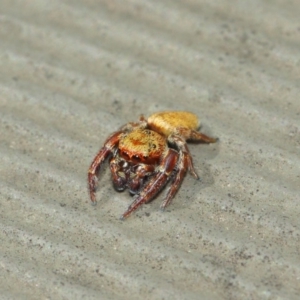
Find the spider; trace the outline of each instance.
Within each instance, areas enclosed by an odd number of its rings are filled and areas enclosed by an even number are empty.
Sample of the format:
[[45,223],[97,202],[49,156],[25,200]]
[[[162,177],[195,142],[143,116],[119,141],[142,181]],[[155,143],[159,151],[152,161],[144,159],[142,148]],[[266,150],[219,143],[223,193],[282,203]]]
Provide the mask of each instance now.
[[192,113],[183,111],[167,111],[153,114],[146,120],[143,115],[138,122],[131,122],[124,125],[120,129],[109,136],[91,164],[88,173],[88,181],[90,198],[93,204],[96,204],[96,198],[95,194],[99,171],[101,166],[107,158],[109,161],[112,177],[113,185],[117,191],[122,191],[128,188],[131,194],[136,195],[134,200],[120,218],[125,219],[142,204],[151,201],[165,186],[171,180],[171,185],[161,205],[163,211],[170,203],[176,193],[182,182],[187,170],[197,179],[199,178],[194,168],[191,155],[187,146],[186,141],[202,142],[209,143],[215,143],[218,139],[209,137],[200,132],[196,131],[199,127],[200,123],[196,115]]

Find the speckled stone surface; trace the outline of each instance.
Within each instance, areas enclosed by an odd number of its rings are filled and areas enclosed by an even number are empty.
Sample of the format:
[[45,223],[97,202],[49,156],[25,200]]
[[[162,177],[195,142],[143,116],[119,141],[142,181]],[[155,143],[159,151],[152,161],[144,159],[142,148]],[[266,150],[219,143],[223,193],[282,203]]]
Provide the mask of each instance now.
[[[2,0],[0,4],[0,228],[0,299],[300,299],[300,198],[299,193],[300,171],[300,50],[300,7],[298,1],[139,1],[135,0],[77,1],[14,1]],[[109,134],[126,123],[162,110],[187,110],[197,114],[201,120],[203,132],[221,138],[217,145],[189,145],[195,164],[202,181],[198,182],[188,174],[174,200],[164,213],[158,211],[165,191],[149,204],[145,205],[124,222],[118,219],[133,199],[128,192],[118,193],[113,190],[107,165],[102,170],[97,194],[98,206],[90,206],[87,188],[87,170],[93,158]]]

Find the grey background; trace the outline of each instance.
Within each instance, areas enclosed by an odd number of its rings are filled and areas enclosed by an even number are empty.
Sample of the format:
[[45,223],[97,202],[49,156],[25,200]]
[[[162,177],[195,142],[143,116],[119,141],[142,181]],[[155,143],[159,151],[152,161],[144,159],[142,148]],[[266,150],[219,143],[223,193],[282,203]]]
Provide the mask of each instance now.
[[[300,299],[300,248],[299,199],[300,165],[299,161],[300,129],[300,8],[299,1],[195,1],[140,1],[136,0],[76,1],[15,1],[1,0],[0,7],[0,227],[0,299]],[[202,121],[202,132],[221,138],[217,145],[189,145],[195,164],[202,179],[200,183],[188,174],[173,202],[163,214],[159,210],[164,192],[154,201],[140,209],[124,222],[118,220],[132,200],[128,192],[118,193],[113,190],[108,169],[103,169],[97,196],[98,204],[95,208],[89,204],[86,179],[89,165],[108,135],[123,124],[162,110],[185,110],[195,112]]]

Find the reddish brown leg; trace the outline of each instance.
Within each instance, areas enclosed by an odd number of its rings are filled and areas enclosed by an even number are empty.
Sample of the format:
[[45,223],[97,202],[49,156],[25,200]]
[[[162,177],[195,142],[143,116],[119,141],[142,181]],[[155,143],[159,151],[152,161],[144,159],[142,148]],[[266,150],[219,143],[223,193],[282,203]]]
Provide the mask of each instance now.
[[188,140],[196,142],[214,143],[219,139],[210,137],[202,133],[195,130],[179,127],[181,128],[177,128],[176,131],[178,134],[179,135],[185,138],[185,140]]
[[106,141],[104,145],[100,150],[94,159],[91,165],[90,166],[88,173],[88,184],[89,188],[90,198],[93,204],[96,204],[96,199],[95,195],[97,182],[98,179],[97,176],[99,172],[101,165],[105,160],[113,151],[118,143],[120,136],[122,133],[122,131],[118,131],[111,135]]
[[155,175],[151,179],[146,185],[139,195],[135,200],[129,207],[127,211],[121,216],[121,219],[125,219],[127,217],[140,206],[144,203],[146,203],[153,199],[158,193],[165,185],[167,183],[171,173],[175,167],[177,163],[178,158],[178,154],[174,149],[169,149],[168,153],[162,161],[160,166],[161,170]]
[[168,139],[170,143],[175,144],[178,148],[181,153],[182,151],[182,153],[184,157],[184,163],[187,165],[188,169],[193,176],[197,179],[199,179],[199,177],[196,172],[194,168],[192,158],[188,148],[186,142],[183,137],[176,135],[170,135]]
[[187,170],[188,166],[188,155],[184,154],[180,156],[179,161],[177,165],[178,170],[172,183],[164,200],[162,204],[161,205],[161,210],[164,210],[166,206],[168,206],[178,190],[183,180]]
[[190,135],[189,140],[194,141],[196,141],[208,143],[214,143],[218,140],[217,138],[213,138],[206,135],[200,132],[194,131],[192,131],[191,136]]
[[202,141],[208,143],[213,143],[217,141],[217,139],[209,137],[199,132],[192,130],[184,128],[176,129],[181,136],[175,135],[171,135],[168,139],[170,143],[175,144],[179,149],[182,154],[180,157],[178,164],[178,171],[172,184],[168,192],[166,197],[161,206],[161,209],[164,210],[166,206],[168,206],[175,195],[182,182],[187,170],[187,168],[196,179],[200,179],[196,172],[194,168],[192,158],[184,138],[195,141]]

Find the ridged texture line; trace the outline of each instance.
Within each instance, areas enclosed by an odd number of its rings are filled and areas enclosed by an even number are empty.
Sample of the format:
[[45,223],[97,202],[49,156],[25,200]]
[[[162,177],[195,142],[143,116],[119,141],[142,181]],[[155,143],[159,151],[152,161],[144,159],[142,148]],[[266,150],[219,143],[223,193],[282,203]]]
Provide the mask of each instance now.
[[[178,1],[96,0],[78,1],[16,1],[2,0],[0,4],[0,237],[0,299],[300,299],[300,200],[299,193],[300,171],[300,51],[300,7],[297,1]],[[188,110],[199,116],[203,125],[203,132],[221,139],[216,145],[189,145],[194,162],[202,181],[198,183],[188,174],[174,200],[164,213],[158,212],[165,190],[150,205],[145,205],[124,222],[118,219],[132,201],[127,192],[118,193],[113,190],[107,165],[102,169],[97,194],[98,206],[92,207],[88,198],[86,177],[89,164],[108,135],[126,123],[162,110]]]

